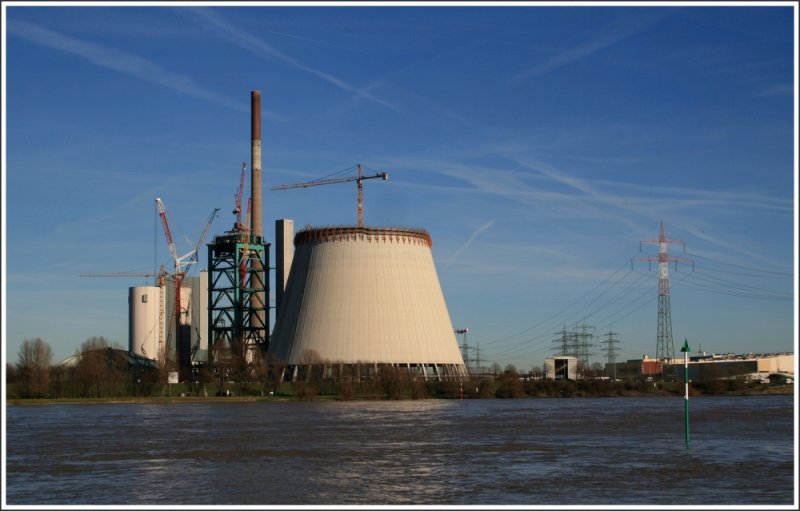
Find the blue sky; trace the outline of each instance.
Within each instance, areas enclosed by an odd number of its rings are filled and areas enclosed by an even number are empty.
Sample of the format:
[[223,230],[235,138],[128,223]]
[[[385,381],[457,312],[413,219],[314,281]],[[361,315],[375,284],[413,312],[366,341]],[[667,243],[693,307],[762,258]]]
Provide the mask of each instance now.
[[208,238],[233,226],[232,208],[242,162],[249,164],[249,95],[256,88],[262,95],[265,236],[273,240],[275,218],[292,218],[297,226],[355,223],[355,184],[270,192],[270,186],[319,178],[362,162],[368,172],[388,171],[390,180],[364,182],[366,224],[421,227],[431,232],[435,262],[454,328],[469,328],[467,339],[487,365],[541,366],[560,330],[586,323],[595,333],[592,361],[605,361],[605,334],[614,329],[620,360],[656,354],[657,266],[638,259],[657,256],[657,246],[639,241],[656,239],[663,219],[668,237],[686,243],[669,245],[670,253],[696,262],[670,267],[672,327],[677,350],[686,337],[694,350],[722,353],[794,351],[796,335],[796,70],[794,62],[797,11],[790,3],[768,6],[561,5],[459,6],[331,6],[250,4],[236,7],[184,5],[63,7],[4,3],[4,348],[13,362],[23,339],[41,337],[52,346],[56,361],[70,355],[89,337],[99,335],[127,347],[127,288],[153,279],[80,278],[82,272],[145,272],[171,265],[153,200],[163,199],[180,254],[190,250],[213,208],[222,208]]

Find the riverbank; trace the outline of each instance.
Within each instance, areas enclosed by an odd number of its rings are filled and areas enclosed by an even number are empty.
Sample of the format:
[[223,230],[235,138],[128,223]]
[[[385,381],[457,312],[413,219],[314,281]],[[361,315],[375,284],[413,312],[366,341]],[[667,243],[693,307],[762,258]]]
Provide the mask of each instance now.
[[[379,394],[365,395],[356,395],[346,398],[337,395],[319,394],[310,399],[306,396],[299,396],[292,392],[292,388],[286,387],[284,392],[274,395],[241,395],[219,396],[191,395],[187,393],[163,396],[138,396],[43,398],[20,399],[6,397],[6,406],[19,406],[65,404],[161,404],[227,402],[231,403],[252,402],[319,401],[343,400],[364,401],[388,400],[388,396]],[[663,384],[660,390],[656,384],[652,390],[629,389],[612,394],[607,391],[594,393],[576,390],[568,394],[552,395],[529,395],[507,396],[516,399],[534,399],[607,397],[611,398],[642,397],[674,397],[679,394],[668,384]],[[690,387],[690,397],[755,396],[794,395],[794,385],[758,385],[735,390],[727,390],[711,392],[699,390],[694,387]],[[481,397],[465,393],[462,398],[460,394],[455,396],[429,396],[413,399],[503,399],[504,397],[489,396]],[[412,399],[411,397],[401,397],[393,399]]]

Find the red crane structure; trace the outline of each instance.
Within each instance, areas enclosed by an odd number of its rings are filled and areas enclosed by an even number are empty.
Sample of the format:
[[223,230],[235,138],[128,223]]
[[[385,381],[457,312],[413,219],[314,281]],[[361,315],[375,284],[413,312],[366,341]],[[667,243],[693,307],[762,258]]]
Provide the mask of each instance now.
[[181,296],[182,283],[191,265],[196,264],[198,259],[198,251],[206,237],[215,217],[220,208],[215,208],[209,217],[199,239],[192,250],[183,255],[178,257],[164,205],[161,199],[157,197],[156,202],[169,250],[174,266],[174,271],[172,275],[174,282],[174,308],[176,335],[176,349],[178,361],[179,377],[181,381],[189,378],[191,370],[190,336],[185,335],[183,331],[186,322],[184,317],[189,312],[183,310]]

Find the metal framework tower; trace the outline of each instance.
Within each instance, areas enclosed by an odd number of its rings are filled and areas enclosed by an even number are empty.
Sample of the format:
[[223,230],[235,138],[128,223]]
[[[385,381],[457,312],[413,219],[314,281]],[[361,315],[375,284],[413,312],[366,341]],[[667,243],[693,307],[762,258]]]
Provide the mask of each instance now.
[[242,220],[242,201],[244,190],[244,175],[246,164],[243,164],[235,200],[236,222],[233,229],[215,238],[213,243],[208,245],[208,329],[210,337],[208,356],[209,366],[216,361],[225,362],[238,358],[237,362],[251,362],[256,355],[265,354],[269,343],[268,277],[269,269],[269,245],[263,239],[262,197],[261,96],[259,90],[252,90],[251,98],[251,194],[244,223]]
[[553,343],[557,345],[553,349],[556,355],[560,355],[569,356],[573,353],[572,345],[574,344],[573,339],[572,333],[566,330],[565,325],[560,332],[556,332],[556,334],[561,336],[553,340]]
[[607,345],[606,349],[607,359],[607,365],[613,367],[612,379],[616,380],[616,358],[617,352],[615,344],[621,342],[613,337],[617,334],[609,327],[609,332],[604,335],[608,338],[604,341],[601,342]]
[[669,239],[665,235],[663,219],[660,223],[660,231],[659,238],[654,240],[640,240],[640,252],[642,243],[649,243],[658,244],[659,248],[658,257],[647,257],[639,258],[640,261],[659,262],[658,301],[658,314],[656,359],[665,364],[672,364],[674,357],[674,348],[671,319],[668,264],[674,261],[676,268],[678,262],[692,263],[694,270],[694,261],[690,259],[669,256],[667,250],[668,243],[681,243],[685,254],[685,241]]
[[268,310],[263,297],[269,295],[267,272],[269,245],[264,243],[263,238],[244,231],[233,230],[215,238],[213,243],[208,245],[209,276],[208,295],[208,305],[210,342],[209,349],[209,365],[213,362],[215,356],[243,355],[249,359],[257,348],[266,353],[269,341]]
[[573,331],[575,342],[575,352],[574,356],[578,359],[579,367],[579,371],[586,371],[589,367],[589,356],[594,354],[588,350],[593,345],[589,342],[594,336],[594,327],[586,324],[585,322],[580,325],[576,325]]
[[556,334],[561,336],[552,341],[556,344],[554,350],[560,355],[575,357],[578,362],[580,370],[584,370],[588,368],[589,362],[589,356],[593,354],[588,349],[593,345],[589,342],[593,336],[594,327],[584,323],[580,325],[576,324],[571,331],[566,330],[566,326]]

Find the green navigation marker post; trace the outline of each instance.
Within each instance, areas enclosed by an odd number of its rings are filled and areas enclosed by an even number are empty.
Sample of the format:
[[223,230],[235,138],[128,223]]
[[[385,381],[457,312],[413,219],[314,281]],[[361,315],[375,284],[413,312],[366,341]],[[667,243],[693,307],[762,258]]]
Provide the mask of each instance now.
[[688,340],[685,339],[684,346],[680,349],[684,354],[684,364],[685,372],[684,370],[685,392],[685,438],[686,448],[690,449],[690,439],[689,416],[689,384],[688,367],[689,353],[691,350],[688,344]]

